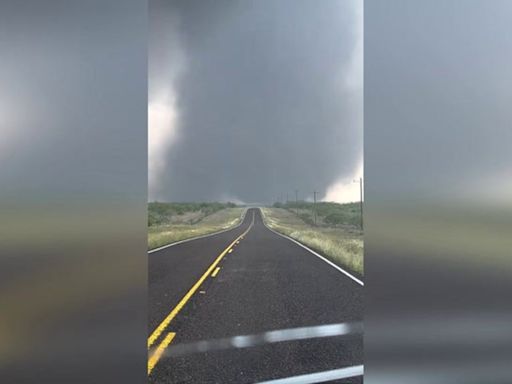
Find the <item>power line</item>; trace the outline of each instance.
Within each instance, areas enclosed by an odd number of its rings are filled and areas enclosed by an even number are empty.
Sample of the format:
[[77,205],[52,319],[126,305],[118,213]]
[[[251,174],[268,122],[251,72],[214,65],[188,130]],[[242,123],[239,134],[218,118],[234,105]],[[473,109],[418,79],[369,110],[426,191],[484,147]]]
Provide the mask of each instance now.
[[361,230],[363,230],[363,180],[361,176],[360,181],[360,214],[361,226]]
[[296,188],[295,192],[296,202],[296,212],[297,216],[299,215],[298,198],[298,191]]
[[316,201],[316,197],[317,191],[312,192],[314,193],[314,224],[316,227],[317,223],[317,216]]
[[355,182],[359,182],[360,192],[360,226],[362,231],[363,229],[363,180],[361,176],[359,179],[359,181],[355,180],[353,181]]

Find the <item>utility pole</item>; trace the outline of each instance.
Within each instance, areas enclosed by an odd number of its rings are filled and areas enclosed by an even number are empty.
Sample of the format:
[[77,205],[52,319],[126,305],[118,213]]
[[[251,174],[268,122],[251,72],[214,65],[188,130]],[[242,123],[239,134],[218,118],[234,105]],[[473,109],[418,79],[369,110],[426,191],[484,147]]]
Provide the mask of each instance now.
[[363,180],[361,176],[359,181],[360,183],[360,214],[361,226],[361,230],[363,230],[363,184]]
[[363,229],[363,180],[361,176],[359,179],[359,181],[355,180],[353,181],[355,182],[359,182],[360,192],[360,226],[362,231]]
[[287,191],[286,196],[286,204],[288,205],[289,200],[288,196],[289,198],[288,193]]
[[314,191],[314,224],[316,227],[317,223],[317,216],[316,201],[316,197],[317,191]]
[[297,216],[299,215],[298,210],[299,209],[298,206],[298,191],[296,188],[295,192],[296,202],[296,212]]

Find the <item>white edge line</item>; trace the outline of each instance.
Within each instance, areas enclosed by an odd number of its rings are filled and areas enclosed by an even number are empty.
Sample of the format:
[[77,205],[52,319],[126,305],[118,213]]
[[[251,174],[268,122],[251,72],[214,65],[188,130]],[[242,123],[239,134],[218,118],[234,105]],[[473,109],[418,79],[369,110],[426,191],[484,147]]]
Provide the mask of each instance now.
[[339,266],[327,259],[323,256],[314,251],[298,241],[286,235],[280,233],[274,230],[268,226],[265,222],[264,217],[265,217],[260,207],[259,209],[263,219],[263,223],[265,227],[274,233],[291,241],[318,257],[330,265],[350,278],[354,281],[364,287],[364,282],[354,276]]
[[242,212],[241,219],[240,223],[236,226],[235,227],[229,228],[216,232],[191,238],[178,241],[153,249],[147,251],[148,255],[149,254],[180,244],[212,236],[220,234],[228,231],[233,230],[239,227],[243,224],[245,218],[246,212],[247,212],[249,208],[244,208],[246,209]]
[[343,379],[358,376],[364,375],[364,365],[357,365],[333,370],[314,373],[307,374],[285,378],[272,380],[261,382],[258,384],[307,384],[320,383],[328,381]]

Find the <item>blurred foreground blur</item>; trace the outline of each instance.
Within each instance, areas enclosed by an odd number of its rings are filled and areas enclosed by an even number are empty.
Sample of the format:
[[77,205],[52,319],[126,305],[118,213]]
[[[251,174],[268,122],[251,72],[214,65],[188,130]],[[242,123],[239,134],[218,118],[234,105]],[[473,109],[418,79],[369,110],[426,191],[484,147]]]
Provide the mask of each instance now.
[[49,1],[2,2],[0,6],[0,45],[2,52],[0,71],[0,239],[0,383],[142,383],[146,377],[146,282],[147,94],[146,36],[147,12],[145,2],[130,1]]
[[78,203],[73,205],[48,204],[44,206],[27,204],[2,210],[1,232],[3,237],[2,246],[0,304],[2,315],[0,319],[0,355],[2,382],[63,382],[88,383],[97,382],[99,373],[110,380],[131,381],[139,368],[139,382],[144,379],[144,363],[146,282],[145,233],[136,223],[144,223],[144,206],[137,212],[137,205],[101,207],[96,204],[82,206]]
[[512,56],[509,19],[512,3],[505,1],[433,1],[423,2],[366,0],[365,5],[365,224],[365,383],[512,383],[512,339],[510,329],[512,310],[509,294],[512,290],[512,222],[511,185],[512,155],[510,151],[512,114],[508,104],[512,94],[510,71]]
[[367,283],[365,322],[366,380],[370,382],[387,383],[405,382],[410,383],[429,383],[433,382],[454,383],[510,382],[512,375],[509,364],[512,358],[512,334],[509,327],[512,322],[512,310],[507,296],[512,289],[512,270],[510,262],[512,211],[480,208],[476,213],[474,206],[448,207],[439,202],[430,206],[417,205],[410,207],[374,204],[368,211],[366,246],[366,258]]

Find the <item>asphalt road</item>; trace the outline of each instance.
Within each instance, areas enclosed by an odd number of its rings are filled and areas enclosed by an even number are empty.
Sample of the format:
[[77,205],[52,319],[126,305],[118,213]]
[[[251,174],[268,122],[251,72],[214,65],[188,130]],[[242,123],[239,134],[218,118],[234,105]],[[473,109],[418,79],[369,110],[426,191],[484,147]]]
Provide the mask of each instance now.
[[[363,365],[363,341],[360,327],[363,315],[362,286],[305,249],[265,228],[259,209],[248,209],[242,224],[238,227],[220,234],[179,244],[149,254],[149,359],[151,368],[149,383],[254,383]],[[328,382],[359,383],[363,380],[360,375]]]

